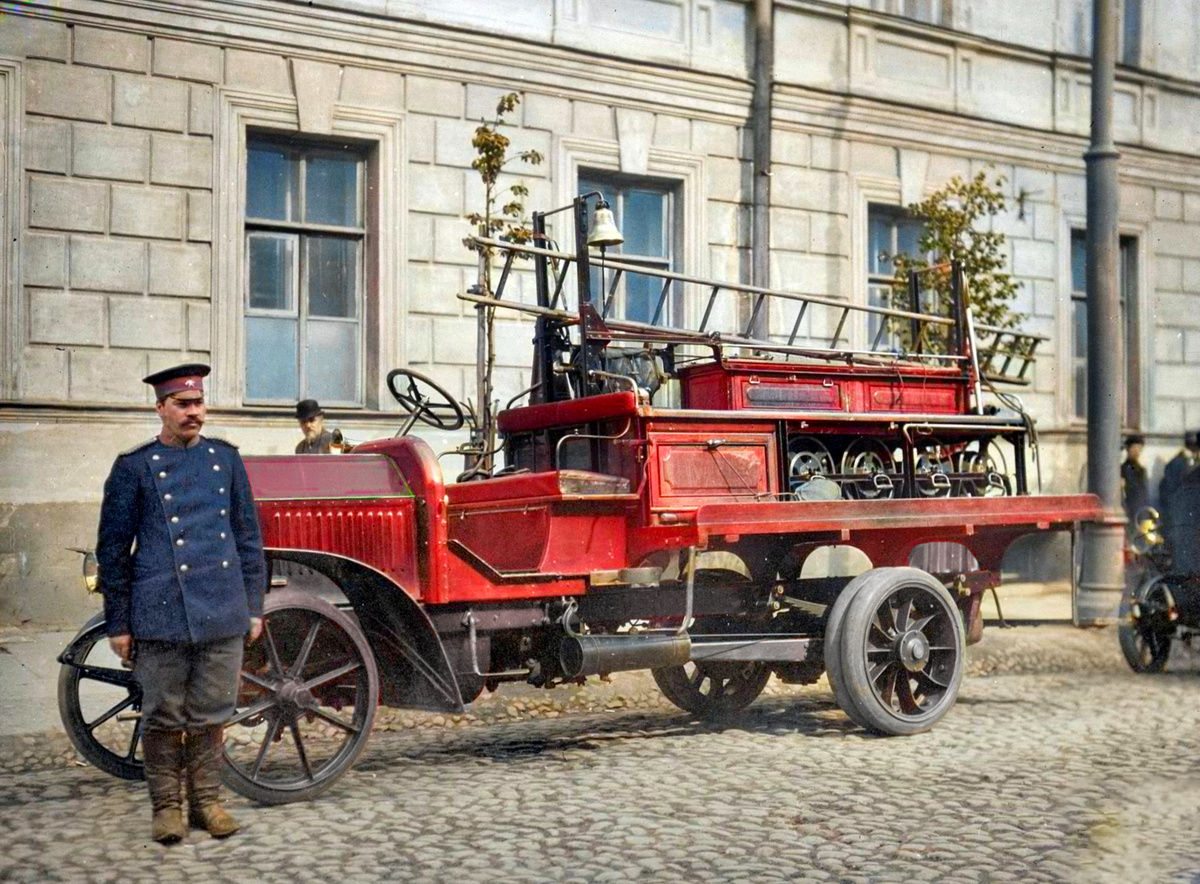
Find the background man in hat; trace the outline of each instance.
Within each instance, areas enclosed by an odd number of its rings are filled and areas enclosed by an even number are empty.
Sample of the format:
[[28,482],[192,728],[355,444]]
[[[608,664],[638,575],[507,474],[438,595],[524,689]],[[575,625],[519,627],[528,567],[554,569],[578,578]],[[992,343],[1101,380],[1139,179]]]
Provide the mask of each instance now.
[[239,826],[222,808],[219,795],[224,727],[235,707],[245,637],[256,640],[262,628],[261,613],[267,575],[260,530],[244,465],[234,445],[199,435],[207,415],[202,380],[211,371],[207,365],[189,364],[154,373],[143,380],[154,387],[162,430],[157,437],[118,455],[105,486],[96,548],[110,644],[125,663],[132,663],[143,692],[142,722],[145,772],[153,810],[152,838],[168,844],[184,838],[180,779],[186,773],[190,823],[220,838],[234,833]]
[[330,454],[333,440],[332,433],[324,428],[324,412],[317,401],[312,399],[306,399],[299,402],[296,407],[296,417],[304,438],[295,448],[295,454]]
[[1184,481],[1195,469],[1200,455],[1200,433],[1188,431],[1184,436],[1184,447],[1166,464],[1159,488],[1159,508],[1163,526],[1164,537],[1173,556],[1177,558],[1183,553],[1189,539],[1190,523],[1189,511],[1194,508],[1188,503],[1193,491],[1184,492]]
[[1136,534],[1135,516],[1139,510],[1149,505],[1149,495],[1146,468],[1139,461],[1145,442],[1144,436],[1136,434],[1127,437],[1125,441],[1126,457],[1121,466],[1121,476],[1124,508],[1129,524],[1128,529],[1131,535]]

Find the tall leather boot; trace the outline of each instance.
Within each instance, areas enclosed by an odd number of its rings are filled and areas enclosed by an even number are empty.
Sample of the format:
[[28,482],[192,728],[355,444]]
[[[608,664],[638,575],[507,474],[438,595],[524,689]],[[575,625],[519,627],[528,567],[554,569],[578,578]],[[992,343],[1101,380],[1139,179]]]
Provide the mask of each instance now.
[[172,844],[182,840],[186,833],[182,818],[180,781],[183,765],[183,734],[179,731],[147,731],[143,737],[143,747],[145,775],[153,811],[151,836],[154,841],[164,844]]
[[192,827],[206,830],[215,838],[227,837],[238,831],[240,825],[222,806],[220,796],[221,779],[220,775],[224,742],[222,726],[215,726],[188,733],[185,739],[188,801],[188,822]]

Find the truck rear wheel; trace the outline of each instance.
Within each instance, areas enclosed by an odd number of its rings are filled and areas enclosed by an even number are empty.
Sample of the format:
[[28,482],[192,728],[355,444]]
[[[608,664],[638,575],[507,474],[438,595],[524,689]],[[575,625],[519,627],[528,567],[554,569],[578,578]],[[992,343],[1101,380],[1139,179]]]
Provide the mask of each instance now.
[[680,666],[664,667],[652,670],[652,676],[665,697],[679,708],[704,718],[718,718],[738,712],[752,703],[764,689],[771,675],[771,668],[766,664],[755,662],[712,661],[708,662],[690,662]]
[[850,716],[867,729],[884,735],[907,735],[923,732],[934,726],[954,704],[962,679],[965,642],[961,614],[946,588],[927,573],[914,568],[883,568],[868,572],[853,581],[860,584],[846,606],[835,655],[840,657],[841,694],[857,715]]

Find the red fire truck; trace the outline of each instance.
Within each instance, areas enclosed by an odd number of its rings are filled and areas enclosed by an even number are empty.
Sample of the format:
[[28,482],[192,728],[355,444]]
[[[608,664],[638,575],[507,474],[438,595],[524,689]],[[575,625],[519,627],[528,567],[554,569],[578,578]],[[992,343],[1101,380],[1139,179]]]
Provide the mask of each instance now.
[[[576,248],[562,251],[547,235],[546,215],[535,215],[532,245],[477,240],[499,275],[494,288],[459,295],[482,311],[510,309],[525,317],[533,341],[533,387],[495,419],[504,457],[475,448],[460,482],[448,482],[440,457],[408,430],[416,420],[450,431],[471,417],[453,397],[416,371],[395,370],[387,381],[409,418],[398,437],[366,442],[343,456],[246,457],[273,571],[264,636],[247,654],[238,711],[227,733],[227,783],[236,790],[267,804],[309,798],[331,785],[361,755],[379,704],[459,713],[484,690],[515,681],[548,688],[612,672],[648,669],[669,701],[697,716],[729,715],[752,702],[773,674],[788,684],[812,683],[826,672],[837,703],[854,722],[877,734],[904,735],[928,730],[953,706],[962,677],[965,645],[980,638],[980,596],[998,583],[1002,557],[1013,540],[1032,532],[1069,531],[1101,515],[1096,497],[1031,494],[1028,455],[1036,450],[1033,424],[1006,386],[1030,381],[1038,336],[973,323],[957,267],[934,269],[954,276],[949,303],[934,303],[915,276],[902,306],[852,304],[829,296],[716,282],[592,254],[583,196],[573,203]],[[84,757],[115,775],[139,777],[139,693],[129,673],[104,660],[104,625],[96,617],[61,655],[60,703],[68,732]],[[833,576],[821,564],[848,547],[867,557],[870,567],[855,577]]]

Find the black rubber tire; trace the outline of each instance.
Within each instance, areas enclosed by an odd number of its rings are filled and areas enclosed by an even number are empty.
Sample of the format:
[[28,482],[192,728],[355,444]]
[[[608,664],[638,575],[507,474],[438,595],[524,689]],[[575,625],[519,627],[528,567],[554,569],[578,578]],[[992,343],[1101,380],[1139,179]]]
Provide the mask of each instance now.
[[823,640],[823,650],[826,673],[836,702],[850,720],[861,727],[865,725],[845,688],[841,647],[842,626],[848,609],[853,598],[864,584],[866,573],[853,579],[844,587],[835,600],[827,616]]
[[[926,572],[912,568],[880,568],[860,576],[861,585],[851,599],[841,625],[840,648],[843,689],[866,729],[886,736],[911,735],[929,730],[953,707],[960,687],[964,668],[965,640],[961,613],[946,588]],[[901,636],[912,636],[929,643],[924,653],[927,660],[919,672],[911,672],[902,664]],[[886,604],[889,609],[890,624],[880,618]],[[889,638],[881,627],[889,627],[892,633],[902,633]],[[891,690],[886,687],[889,672],[893,673]],[[876,670],[874,679],[868,674],[873,664]],[[898,609],[891,609],[892,600],[898,603]]]
[[[1168,621],[1156,616],[1145,616],[1141,619],[1135,619],[1131,612],[1124,612],[1118,628],[1118,639],[1123,654],[1130,668],[1135,672],[1143,674],[1158,674],[1165,671],[1170,656],[1174,627]],[[1151,578],[1151,585],[1139,590],[1138,597],[1152,604],[1156,601],[1156,592],[1160,597],[1163,591],[1155,587],[1162,580],[1157,575]],[[1159,598],[1157,603],[1166,608],[1166,598]]]
[[[248,649],[238,704],[246,692],[263,690],[256,702],[239,709],[227,729],[223,781],[232,791],[263,804],[274,805],[313,799],[348,771],[366,747],[377,708],[380,689],[379,671],[369,644],[354,617],[317,596],[294,590],[270,592],[264,603],[264,635]],[[330,714],[319,701],[301,709],[286,704],[277,688],[284,683],[271,659],[271,647],[293,685],[310,684],[308,700],[314,700],[313,690],[326,695],[353,673],[354,691],[353,717],[349,722],[335,714],[333,720],[342,722],[341,731],[350,735],[324,763],[306,773],[302,765],[312,765],[301,750],[304,740],[299,727],[318,718],[330,722]],[[297,755],[296,776],[274,776],[276,769],[264,774],[262,769],[270,751],[267,736],[278,735],[280,739],[290,730]],[[254,764],[248,767],[231,754],[238,750],[237,732],[242,719],[268,724]],[[311,651],[319,649],[318,659],[335,651],[340,665],[322,659],[331,669],[311,675]],[[303,636],[285,632],[297,619],[310,623]],[[296,672],[291,671],[307,644],[306,665]],[[334,643],[314,644],[323,629]],[[318,683],[318,679],[343,669],[343,675]],[[275,688],[263,689],[264,683],[274,683]],[[275,636],[272,625],[282,634]],[[265,675],[259,664],[266,664]]]
[[[60,666],[57,690],[59,713],[68,737],[79,754],[97,769],[123,779],[144,780],[144,766],[136,753],[140,739],[140,719],[135,726],[130,746],[123,756],[97,739],[84,713],[79,690],[88,679],[89,670],[128,684],[127,695],[118,701],[122,687],[114,685],[114,710],[118,706],[140,712],[141,690],[131,670],[106,666],[81,671],[78,665],[65,663]],[[104,616],[100,613],[93,616],[72,640],[63,655],[77,664],[86,666],[94,648],[107,646],[107,634]]]
[[[740,711],[748,706],[760,695],[770,678],[772,670],[767,664],[753,662],[747,663],[715,661],[711,662],[692,662],[679,666],[664,667],[652,670],[652,675],[659,688],[669,701],[679,708],[703,718],[722,718]],[[704,692],[705,683],[711,686],[709,692]]]

